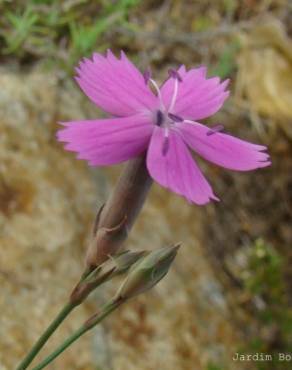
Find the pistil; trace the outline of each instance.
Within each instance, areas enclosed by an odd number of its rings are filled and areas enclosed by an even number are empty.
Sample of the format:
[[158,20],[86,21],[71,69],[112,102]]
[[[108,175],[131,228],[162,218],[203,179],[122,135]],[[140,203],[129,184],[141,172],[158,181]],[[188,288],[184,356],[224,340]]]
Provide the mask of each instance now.
[[159,100],[160,104],[160,108],[165,111],[165,107],[162,99],[161,93],[159,87],[155,81],[151,77],[149,80],[152,84],[157,94],[157,96]]

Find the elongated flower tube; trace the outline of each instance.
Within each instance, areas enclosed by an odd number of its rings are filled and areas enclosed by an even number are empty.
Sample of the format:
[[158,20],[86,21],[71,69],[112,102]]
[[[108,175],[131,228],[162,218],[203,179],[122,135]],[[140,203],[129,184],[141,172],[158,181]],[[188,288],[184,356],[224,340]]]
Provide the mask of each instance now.
[[65,149],[79,153],[77,158],[86,160],[91,166],[105,166],[119,163],[147,152],[147,168],[151,177],[161,185],[184,197],[190,202],[202,205],[214,200],[219,200],[201,171],[191,153],[193,151],[204,159],[227,169],[239,171],[247,171],[269,166],[271,162],[264,146],[247,142],[222,132],[222,124],[211,128],[198,122],[216,113],[222,106],[229,95],[227,90],[228,80],[221,82],[218,77],[207,78],[205,66],[188,70],[183,65],[177,70],[169,70],[169,77],[160,87],[151,77],[150,70],[143,75],[128,59],[124,53],[118,58],[109,50],[105,56],[95,53],[92,58],[81,61],[77,71],[76,81],[87,96],[99,107],[111,115],[111,118],[68,122],[62,123],[64,128],[58,131],[57,136],[59,141],[65,142]]

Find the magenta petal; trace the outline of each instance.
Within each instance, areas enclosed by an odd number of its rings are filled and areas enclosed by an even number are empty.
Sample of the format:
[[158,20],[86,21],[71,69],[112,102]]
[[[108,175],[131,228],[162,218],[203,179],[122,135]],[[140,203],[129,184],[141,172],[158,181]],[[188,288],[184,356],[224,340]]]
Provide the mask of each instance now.
[[57,136],[58,140],[67,143],[64,148],[78,153],[78,159],[84,159],[88,161],[91,166],[98,166],[114,164],[127,160],[138,155],[146,150],[153,130],[153,126],[148,117],[139,115],[122,118],[116,118],[96,120],[91,120],[68,122],[62,124],[66,127],[58,131]]
[[[214,114],[221,108],[224,102],[229,95],[229,93],[225,90],[228,84],[228,80],[221,83],[219,78],[215,77],[207,79],[206,76],[206,68],[204,67],[197,68],[186,71],[183,66],[178,70],[182,78],[182,82],[179,83],[178,88],[178,92],[176,102],[173,109],[173,113],[188,119],[196,120],[205,118]],[[163,85],[161,89],[162,98],[167,108],[169,106],[174,89],[174,79],[168,79]]]
[[[173,78],[168,78],[163,84],[161,87],[161,96],[166,108],[168,108],[170,104],[172,97],[174,89],[175,79]],[[181,65],[177,71],[180,76],[181,76],[183,82],[184,81],[185,82],[186,77],[187,73],[186,69],[184,65]],[[202,77],[205,73],[206,69],[204,68],[199,68],[195,69],[197,75],[201,76]],[[179,95],[180,93],[180,88],[179,90]],[[178,84],[181,85],[181,84],[182,83]]]
[[218,200],[213,193],[211,187],[203,175],[187,148],[181,137],[174,131],[170,130],[167,142],[164,135],[164,129],[157,127],[155,127],[150,143],[147,155],[147,165],[150,175],[161,185],[168,188],[176,193],[184,196],[189,201],[202,205],[208,203],[211,199]]
[[131,115],[155,108],[158,104],[157,98],[145,83],[143,75],[139,71],[127,58],[123,52],[120,59],[116,58],[109,50],[106,56],[96,53],[93,56],[93,60],[85,59],[81,61],[77,70],[78,74],[76,80],[83,91],[95,104],[105,111],[117,116],[124,116]]
[[256,169],[270,165],[269,156],[267,153],[263,152],[267,148],[264,146],[258,145],[247,142],[227,134],[216,132],[212,135],[209,136],[210,128],[204,125],[197,123],[190,124],[188,123],[176,123],[184,140],[193,150],[205,159],[218,165],[232,170],[245,171]]

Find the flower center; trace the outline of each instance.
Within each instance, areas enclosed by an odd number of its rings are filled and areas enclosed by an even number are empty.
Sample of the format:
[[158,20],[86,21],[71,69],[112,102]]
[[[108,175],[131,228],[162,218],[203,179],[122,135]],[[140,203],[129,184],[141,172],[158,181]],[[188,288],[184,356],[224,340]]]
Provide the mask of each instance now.
[[170,126],[171,125],[177,122],[183,122],[184,120],[184,119],[177,115],[170,113],[164,112],[160,109],[156,111],[154,115],[154,124],[160,127],[169,128]]
[[155,125],[160,126],[162,126],[163,122],[164,124],[165,118],[165,117],[162,111],[160,110],[159,110],[156,112]]
[[174,82],[173,89],[173,93],[171,98],[170,103],[168,108],[165,107],[162,97],[160,89],[156,81],[151,78],[151,72],[149,69],[144,72],[144,79],[146,84],[151,83],[156,92],[160,105],[159,109],[154,113],[154,124],[160,127],[164,127],[167,131],[171,124],[173,124],[176,122],[182,122],[183,120],[182,118],[172,113],[174,107],[177,99],[178,91],[178,86],[182,79],[178,72],[175,70],[171,69],[168,71],[170,78],[173,78]]
[[160,107],[156,115],[156,124],[160,126],[164,122],[162,121],[167,121],[163,119],[163,115],[168,115],[171,120],[173,118],[168,114],[172,114],[174,118],[175,116],[172,112],[176,102],[178,93],[178,88],[179,82],[182,82],[182,79],[180,75],[176,70],[172,69],[168,70],[169,76],[169,77],[173,79],[174,80],[173,93],[170,102],[169,106],[166,110],[166,108],[163,101],[160,89],[158,85],[155,80],[151,78],[151,73],[150,69],[148,69],[144,72],[144,76],[145,84],[151,83],[153,87],[156,92],[160,105]]
[[169,130],[170,126],[177,122],[182,122],[183,120],[182,118],[172,113],[174,107],[177,99],[178,91],[178,84],[182,81],[181,77],[177,71],[173,70],[169,70],[169,76],[174,79],[173,95],[172,95],[168,109],[165,106],[162,97],[160,89],[156,82],[151,77],[151,73],[148,69],[144,75],[145,83],[151,82],[151,83],[155,90],[157,94],[158,100],[159,98],[160,107],[154,114],[154,124],[160,127],[164,127],[164,138],[162,148],[162,153],[165,157],[169,149]]
[[[174,108],[177,98],[178,94],[179,82],[182,82],[182,79],[179,73],[175,70],[171,69],[168,71],[170,78],[174,78],[173,92],[168,108],[165,107],[162,97],[160,89],[156,81],[151,78],[151,71],[148,69],[144,74],[145,84],[151,83],[156,92],[160,105],[159,109],[153,113],[153,121],[155,125],[164,129],[164,138],[162,146],[162,153],[165,157],[169,149],[169,130],[174,123],[182,122],[190,124],[197,125],[197,123],[193,121],[183,118],[176,114],[172,112]],[[224,127],[223,125],[217,125],[209,129],[206,134],[207,136],[211,136],[219,132],[223,131]]]

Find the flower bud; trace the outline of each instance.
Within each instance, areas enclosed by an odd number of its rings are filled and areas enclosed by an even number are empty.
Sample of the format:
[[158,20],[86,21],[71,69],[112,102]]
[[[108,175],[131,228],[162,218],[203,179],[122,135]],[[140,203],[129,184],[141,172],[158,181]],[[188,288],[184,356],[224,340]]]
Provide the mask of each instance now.
[[158,283],[167,273],[177,253],[177,251],[180,245],[176,245],[171,247],[165,247],[151,252],[147,255],[143,257],[134,264],[130,270],[128,275],[126,279],[118,291],[116,295],[116,300],[126,300],[135,296],[150,289]]
[[103,281],[104,279],[108,280],[110,274],[110,278],[117,275],[121,274],[125,272],[142,257],[147,253],[146,251],[134,252],[126,251],[111,257],[102,264],[92,271],[84,281],[85,282],[96,282]]
[[134,264],[147,253],[145,251],[137,252],[126,251],[112,257],[111,257],[102,264],[95,269],[84,279],[79,283],[73,291],[71,295],[71,302],[78,304],[82,302],[91,292],[103,283],[111,279],[115,276],[124,273]]

